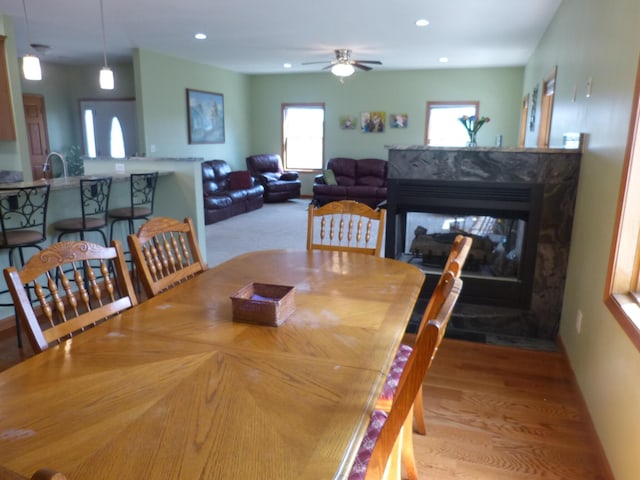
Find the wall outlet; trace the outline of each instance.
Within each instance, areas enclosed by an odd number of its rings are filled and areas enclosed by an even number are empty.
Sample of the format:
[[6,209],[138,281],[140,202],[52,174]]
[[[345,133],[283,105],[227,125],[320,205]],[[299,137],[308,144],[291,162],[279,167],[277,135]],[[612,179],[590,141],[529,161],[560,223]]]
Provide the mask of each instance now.
[[156,151],[156,145],[154,144],[150,144],[149,149],[151,153],[155,153]]
[[576,330],[579,335],[581,333],[582,319],[583,317],[582,312],[579,308],[577,311],[576,318]]
[[125,167],[124,163],[115,163],[115,169],[116,173],[121,174],[125,173]]

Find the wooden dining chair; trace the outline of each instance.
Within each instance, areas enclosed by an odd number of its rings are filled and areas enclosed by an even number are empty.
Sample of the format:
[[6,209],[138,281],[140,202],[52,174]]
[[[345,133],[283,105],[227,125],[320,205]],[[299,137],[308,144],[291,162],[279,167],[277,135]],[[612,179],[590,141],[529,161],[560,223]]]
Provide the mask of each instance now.
[[[36,353],[46,350],[49,346],[103,321],[136,304],[137,300],[126,266],[120,241],[113,241],[111,248],[84,241],[68,241],[54,244],[31,257],[20,271],[12,266],[5,268],[4,274],[18,314],[26,332],[31,345]],[[35,296],[32,304],[31,291]]]
[[154,217],[141,226],[136,234],[128,236],[128,243],[134,265],[134,270],[139,277],[148,299],[206,270],[207,266],[200,252],[193,223],[188,217],[182,222],[166,217]]
[[308,211],[307,250],[326,250],[362,253],[379,256],[381,251],[386,215],[386,209],[375,210],[365,204],[350,200],[343,200],[328,203],[319,208],[310,203]]
[[[451,247],[443,272],[438,281],[438,285],[444,281],[446,272],[451,272],[456,278],[460,276],[471,248],[472,244],[472,237],[461,235],[457,235]],[[426,430],[424,417],[423,400],[423,390],[421,385],[414,404],[414,414],[415,432],[425,436]],[[406,333],[403,338],[401,347],[398,351],[394,363],[399,365],[396,368],[402,365],[402,360],[406,361],[411,348],[415,343],[416,333]],[[418,333],[424,326],[424,319],[430,318],[426,313],[432,310],[434,301],[439,300],[436,289],[435,294],[431,296],[425,309],[425,315],[418,328]],[[383,393],[381,401],[384,405],[388,400]],[[389,380],[393,383],[393,378]],[[390,390],[387,387],[385,391]]]
[[12,471],[4,467],[0,466],[0,480],[67,480],[67,477],[61,473],[53,470],[44,468],[37,471],[29,478]]
[[373,413],[365,437],[361,443],[348,480],[368,480],[385,478],[400,479],[401,463],[405,466],[409,479],[417,479],[417,472],[413,450],[411,422],[412,417],[411,413],[416,395],[435,356],[462,288],[462,279],[454,277],[452,273],[448,272],[448,279],[442,286],[438,301],[417,337],[415,345],[408,357],[400,376],[399,381],[388,411],[376,409]]

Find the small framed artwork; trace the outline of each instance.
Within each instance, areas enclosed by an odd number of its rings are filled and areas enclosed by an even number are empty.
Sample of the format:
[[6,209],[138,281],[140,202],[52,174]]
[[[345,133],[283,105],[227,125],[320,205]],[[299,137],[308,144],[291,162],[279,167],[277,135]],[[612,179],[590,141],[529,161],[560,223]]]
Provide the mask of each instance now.
[[361,114],[360,123],[362,132],[367,133],[380,132],[384,132],[385,121],[386,117],[386,112],[372,111],[370,112],[362,112]]
[[190,89],[186,89],[187,101],[188,130],[189,144],[225,143],[224,114],[224,99],[223,94]]
[[393,128],[407,128],[408,119],[408,115],[406,113],[403,113],[399,114],[390,114],[390,127]]
[[530,116],[529,127],[530,131],[534,131],[535,127],[536,115],[537,101],[538,91],[538,87],[537,83],[533,89],[530,102],[531,102],[530,111]]
[[348,115],[342,115],[339,120],[340,122],[340,128],[343,129],[355,129],[357,124],[357,118],[356,116]]

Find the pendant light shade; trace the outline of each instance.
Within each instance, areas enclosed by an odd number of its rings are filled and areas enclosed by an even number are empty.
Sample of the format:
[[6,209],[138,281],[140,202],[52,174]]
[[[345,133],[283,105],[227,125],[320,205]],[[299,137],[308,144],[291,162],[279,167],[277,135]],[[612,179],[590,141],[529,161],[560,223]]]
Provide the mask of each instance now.
[[103,2],[104,1],[100,0],[100,5],[101,23],[102,29],[103,49],[104,67],[100,70],[99,81],[100,88],[104,90],[114,90],[114,76],[113,71],[109,68],[107,63],[106,46],[106,37],[104,23]]
[[42,75],[40,63],[38,57],[28,54],[23,57],[23,63],[22,65],[24,78],[28,80],[42,80]]
[[100,71],[99,80],[100,88],[106,90],[114,90],[114,77],[113,72],[110,68],[105,66]]
[[[26,54],[23,58],[23,74],[25,79],[30,80],[42,80],[42,73],[40,63],[38,57],[30,54]],[[27,42],[31,49],[31,44],[28,19],[25,0],[23,0],[23,8],[24,12]]]

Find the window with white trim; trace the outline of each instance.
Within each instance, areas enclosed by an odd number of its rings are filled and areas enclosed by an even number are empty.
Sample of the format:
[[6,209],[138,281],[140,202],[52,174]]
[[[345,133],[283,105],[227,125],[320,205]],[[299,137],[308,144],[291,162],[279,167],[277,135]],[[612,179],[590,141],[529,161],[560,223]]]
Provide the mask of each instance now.
[[306,171],[323,169],[324,147],[324,121],[325,107],[323,103],[316,104],[282,104],[282,147],[284,168],[287,170]]

